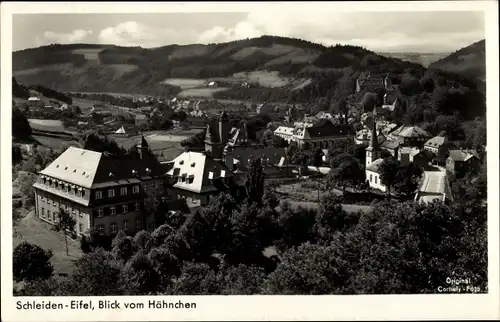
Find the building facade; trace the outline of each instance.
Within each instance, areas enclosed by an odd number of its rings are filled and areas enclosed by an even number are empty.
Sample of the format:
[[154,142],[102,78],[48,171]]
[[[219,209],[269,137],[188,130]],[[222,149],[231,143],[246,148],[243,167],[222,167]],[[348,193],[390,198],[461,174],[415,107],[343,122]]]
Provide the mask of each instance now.
[[34,185],[36,205],[35,209],[37,217],[53,225],[58,222],[60,211],[67,211],[76,221],[75,231],[78,236],[87,235],[91,229],[95,229],[99,234],[111,236],[121,230],[127,233],[132,233],[145,229],[154,229],[154,220],[152,213],[162,197],[166,195],[165,178],[162,165],[153,158],[149,156],[147,144],[143,137],[142,143],[139,147],[139,158],[135,159],[130,158],[117,160],[102,153],[71,147],[64,152],[41,172]]

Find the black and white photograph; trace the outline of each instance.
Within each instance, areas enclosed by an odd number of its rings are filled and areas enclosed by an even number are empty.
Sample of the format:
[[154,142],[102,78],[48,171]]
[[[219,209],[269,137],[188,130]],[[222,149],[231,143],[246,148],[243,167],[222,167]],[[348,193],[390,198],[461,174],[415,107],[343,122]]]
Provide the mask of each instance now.
[[[64,308],[92,310],[135,309],[116,302],[125,297],[147,296],[143,310],[197,308],[193,295],[330,295],[484,295],[488,313],[499,309],[489,296],[498,295],[498,259],[498,233],[498,199],[498,190],[498,162],[498,140],[487,136],[488,127],[498,136],[498,77],[498,61],[498,47],[494,58],[486,47],[498,45],[498,35],[487,34],[487,8],[498,8],[498,3],[457,10],[450,4],[435,10],[395,10],[389,2],[381,2],[377,10],[360,10],[371,3],[360,1],[353,10],[336,10],[336,4],[323,3],[304,12],[292,9],[296,4],[281,2],[238,7],[237,3],[212,3],[210,9],[196,11],[195,5],[176,11],[151,7],[150,12],[114,9],[16,13],[10,8],[11,62],[6,68],[2,47],[2,97],[2,129],[2,151],[2,285],[8,271],[9,288],[1,293],[13,297],[10,320],[21,311],[34,310],[31,318],[44,317],[33,298],[50,301],[51,314],[58,315],[53,302],[68,297],[81,297]],[[177,296],[170,302],[163,301],[164,296]]]

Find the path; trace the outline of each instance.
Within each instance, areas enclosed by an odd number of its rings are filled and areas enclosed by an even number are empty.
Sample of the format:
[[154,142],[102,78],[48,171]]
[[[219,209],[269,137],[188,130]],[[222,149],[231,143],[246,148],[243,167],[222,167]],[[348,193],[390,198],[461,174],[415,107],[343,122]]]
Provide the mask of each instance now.
[[13,239],[13,247],[16,247],[20,243],[25,240],[30,243],[35,244],[45,249],[51,249],[53,253],[53,257],[51,259],[52,264],[54,267],[54,274],[56,275],[61,273],[68,274],[73,271],[76,260],[82,257],[83,253],[80,248],[79,243],[68,239],[68,245],[69,255],[66,255],[65,247],[64,236],[58,232],[49,229],[51,226],[35,217],[34,211],[31,211],[30,213],[20,220],[16,230],[17,234]]

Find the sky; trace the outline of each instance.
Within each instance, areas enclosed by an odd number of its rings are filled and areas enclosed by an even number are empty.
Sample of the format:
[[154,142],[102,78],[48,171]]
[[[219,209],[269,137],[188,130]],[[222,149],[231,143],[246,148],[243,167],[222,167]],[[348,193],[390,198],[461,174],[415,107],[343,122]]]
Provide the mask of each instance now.
[[485,38],[484,15],[483,11],[420,11],[392,12],[355,12],[313,11],[300,15],[295,12],[260,11],[251,12],[181,13],[94,14],[89,13],[75,14],[13,14],[13,51],[56,43],[60,44],[79,43],[111,44],[123,46],[139,46],[147,48],[176,44],[180,45],[216,43],[268,35],[300,38],[325,45],[346,44],[361,46],[377,52],[399,52],[444,53],[451,52]]

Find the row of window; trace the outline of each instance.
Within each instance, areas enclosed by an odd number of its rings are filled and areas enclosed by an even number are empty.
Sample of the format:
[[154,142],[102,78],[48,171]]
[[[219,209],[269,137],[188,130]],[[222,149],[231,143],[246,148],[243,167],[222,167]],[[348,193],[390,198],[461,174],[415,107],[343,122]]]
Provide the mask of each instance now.
[[[118,229],[118,227],[116,223],[111,223],[110,226],[110,233],[113,234],[117,233]],[[97,226],[97,230],[100,235],[104,235],[105,231],[105,225],[103,224]],[[123,223],[123,231],[126,232],[128,231],[129,227],[129,222],[128,220],[124,220]],[[141,229],[142,229],[142,221],[139,219],[137,219],[136,222],[136,229],[137,231]]]
[[[43,203],[47,202],[46,203],[48,206],[53,205],[54,207],[58,207],[60,204],[61,208],[62,208],[66,210],[69,210],[71,207],[66,204],[61,203],[61,204],[54,200],[51,200],[43,196],[40,196],[40,202]],[[71,212],[73,214],[79,214],[80,217],[83,217],[83,214],[78,210],[79,209],[73,208]]]
[[[41,217],[42,219],[46,219],[51,222],[56,223],[58,222],[58,215],[60,215],[56,212],[52,212],[49,210],[48,209],[46,214],[44,208],[41,208]],[[83,233],[84,231],[83,224],[81,223],[79,223],[77,227],[77,233]]]
[[[374,183],[377,184],[378,184],[378,176],[374,176]],[[372,182],[373,182],[372,178],[372,174],[370,174],[369,181]]]
[[[115,197],[115,189],[108,189],[107,194],[108,198],[112,198]],[[126,196],[128,192],[128,188],[126,187],[121,187],[120,190],[120,195],[122,196]],[[134,194],[138,194],[139,192],[139,186],[137,185],[132,187],[132,193]],[[96,194],[96,199],[102,199],[102,191],[96,191],[95,196]]]
[[43,177],[42,182],[52,188],[59,189],[60,189],[64,192],[69,193],[78,197],[85,197],[85,191],[83,188],[75,186],[71,188],[70,184],[62,183],[60,184],[57,180],[49,178]]
[[[125,204],[127,205],[122,205],[118,207],[114,206],[109,207],[110,213],[110,215],[114,215],[117,214],[117,210],[121,212],[118,213],[125,213],[129,212],[129,205]],[[97,217],[103,217],[104,215],[104,208],[101,208],[97,209]],[[140,203],[138,202],[137,201],[134,205],[134,211],[139,211],[140,209]]]

